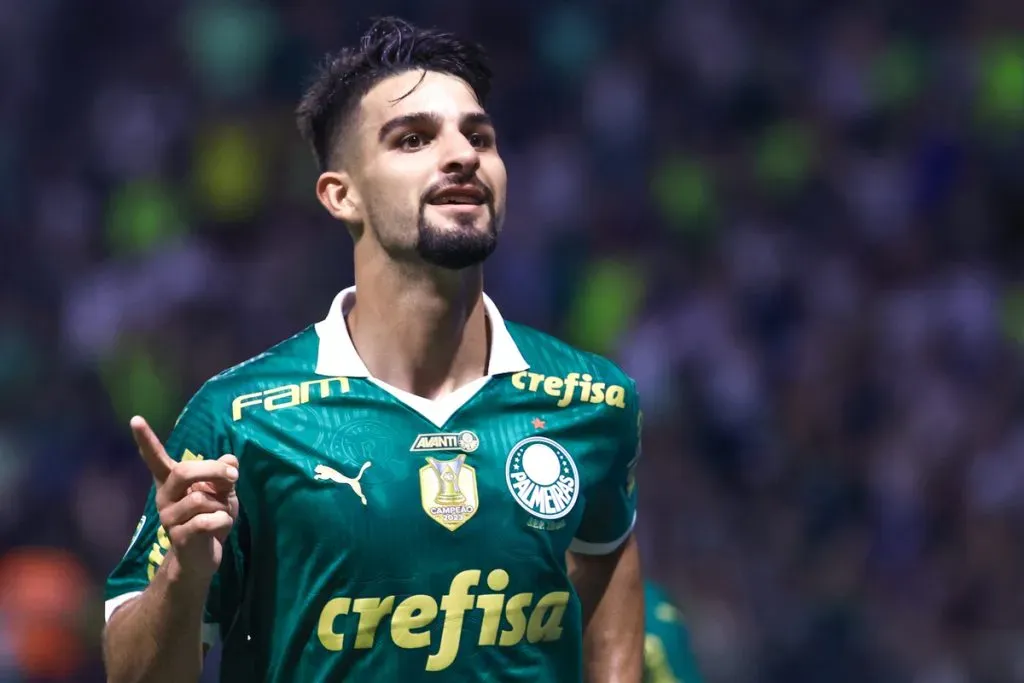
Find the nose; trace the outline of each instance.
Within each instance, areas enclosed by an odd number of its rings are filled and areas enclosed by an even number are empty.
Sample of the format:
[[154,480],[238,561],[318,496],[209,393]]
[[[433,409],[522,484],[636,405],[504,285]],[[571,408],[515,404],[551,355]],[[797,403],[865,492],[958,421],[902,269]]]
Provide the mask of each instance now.
[[463,176],[474,176],[480,164],[479,152],[461,132],[454,132],[447,141],[442,158],[442,166],[441,171],[446,174],[451,174]]

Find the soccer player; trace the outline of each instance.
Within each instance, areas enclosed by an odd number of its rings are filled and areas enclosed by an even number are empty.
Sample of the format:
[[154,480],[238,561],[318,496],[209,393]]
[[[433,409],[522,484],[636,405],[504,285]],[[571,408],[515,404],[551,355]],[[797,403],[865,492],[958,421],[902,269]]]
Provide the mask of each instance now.
[[645,623],[644,683],[703,683],[691,644],[688,631],[679,610],[665,591],[649,579],[644,585],[646,610]]
[[155,482],[130,545],[108,580],[104,652],[110,682],[196,681],[201,673],[203,644],[222,639],[222,682],[342,681],[640,681],[643,655],[643,588],[633,531],[636,497],[633,472],[639,453],[640,412],[634,384],[615,364],[505,320],[482,289],[482,263],[495,247],[505,210],[506,176],[491,120],[483,108],[491,77],[482,49],[452,35],[415,28],[399,19],[377,20],[358,43],[331,58],[298,105],[298,122],[321,167],[315,193],[329,214],[347,227],[354,240],[355,286],[338,293],[324,319],[267,351],[210,379],[188,402],[164,448],[140,416],[131,429]]

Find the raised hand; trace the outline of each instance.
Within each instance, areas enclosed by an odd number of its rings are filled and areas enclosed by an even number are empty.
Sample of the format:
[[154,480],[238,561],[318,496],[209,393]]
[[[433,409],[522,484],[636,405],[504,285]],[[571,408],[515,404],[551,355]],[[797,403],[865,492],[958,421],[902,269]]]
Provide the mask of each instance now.
[[223,545],[237,517],[238,507],[235,485],[239,475],[237,458],[233,455],[223,455],[217,460],[199,460],[178,462],[169,457],[162,444],[144,419],[137,416],[131,419],[132,434],[142,458],[153,476],[156,491],[155,502],[160,521],[171,543],[166,570],[190,581],[208,582],[219,567],[223,554]]

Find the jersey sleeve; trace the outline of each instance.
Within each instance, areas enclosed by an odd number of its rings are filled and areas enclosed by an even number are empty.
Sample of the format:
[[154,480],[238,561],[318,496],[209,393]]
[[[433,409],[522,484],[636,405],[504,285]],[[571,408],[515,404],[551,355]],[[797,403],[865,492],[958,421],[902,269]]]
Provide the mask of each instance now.
[[570,550],[581,554],[596,555],[607,554],[615,550],[626,540],[633,529],[636,519],[637,497],[635,472],[641,453],[642,412],[639,405],[639,398],[633,381],[627,377],[627,391],[625,408],[616,410],[615,419],[609,420],[611,432],[608,439],[610,445],[610,455],[602,479],[588,489],[583,519],[570,546]]
[[[115,610],[144,591],[157,572],[170,547],[170,540],[160,523],[155,504],[155,486],[151,486],[141,516],[125,553],[107,579],[105,589],[105,618],[108,622]],[[231,451],[228,436],[204,391],[200,390],[185,407],[165,445],[168,456],[177,461],[216,458]],[[222,563],[211,583],[204,616],[203,642],[211,646],[218,641],[221,624],[229,624],[238,605],[243,584],[241,576],[243,565],[237,531],[240,525],[236,522],[226,544]]]

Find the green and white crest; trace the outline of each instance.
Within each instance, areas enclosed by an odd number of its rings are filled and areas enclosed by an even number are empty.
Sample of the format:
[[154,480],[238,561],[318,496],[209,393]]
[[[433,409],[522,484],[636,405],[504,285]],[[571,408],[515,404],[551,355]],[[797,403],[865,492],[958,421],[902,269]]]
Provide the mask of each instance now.
[[511,449],[506,462],[506,481],[510,492],[520,506],[536,517],[547,520],[559,519],[569,514],[578,499],[580,484],[579,474],[575,463],[566,449],[551,439],[540,436],[531,436],[520,441]]

